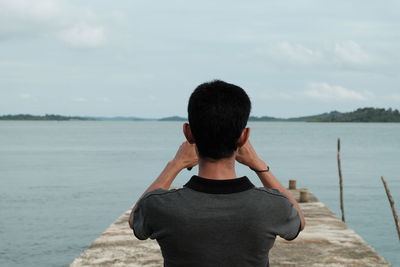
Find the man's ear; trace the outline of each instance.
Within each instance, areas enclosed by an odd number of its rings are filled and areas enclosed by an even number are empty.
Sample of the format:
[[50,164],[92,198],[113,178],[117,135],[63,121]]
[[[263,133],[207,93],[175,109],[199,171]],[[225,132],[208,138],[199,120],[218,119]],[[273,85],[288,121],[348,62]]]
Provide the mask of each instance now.
[[192,134],[190,126],[188,123],[184,123],[183,126],[183,132],[187,140],[190,144],[194,144],[195,142],[195,140]]
[[241,135],[238,140],[237,143],[237,147],[239,148],[243,146],[248,140],[250,135],[250,128],[244,128]]

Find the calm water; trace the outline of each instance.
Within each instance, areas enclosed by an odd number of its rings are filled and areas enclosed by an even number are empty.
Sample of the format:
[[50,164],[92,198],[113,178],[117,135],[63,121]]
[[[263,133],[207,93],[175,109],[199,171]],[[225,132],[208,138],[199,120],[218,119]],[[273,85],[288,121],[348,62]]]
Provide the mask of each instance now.
[[[167,122],[0,122],[0,266],[66,266],[123,212],[131,207],[138,197],[158,174],[164,165],[175,153],[177,147],[183,140],[181,133],[181,123]],[[400,246],[388,202],[380,179],[380,175],[385,175],[400,213],[400,124],[377,124],[271,123],[251,123],[253,143],[261,157],[266,160],[282,183],[286,184],[289,179],[297,179],[299,187],[309,188],[330,208],[339,215],[337,164],[336,166],[336,140],[339,136],[342,141],[342,163],[345,191],[345,211],[348,224],[383,256],[395,266],[400,266]],[[192,172],[183,171],[174,183],[180,186],[197,170],[193,168]],[[247,168],[239,167],[239,175],[247,175],[256,184],[262,186]]]

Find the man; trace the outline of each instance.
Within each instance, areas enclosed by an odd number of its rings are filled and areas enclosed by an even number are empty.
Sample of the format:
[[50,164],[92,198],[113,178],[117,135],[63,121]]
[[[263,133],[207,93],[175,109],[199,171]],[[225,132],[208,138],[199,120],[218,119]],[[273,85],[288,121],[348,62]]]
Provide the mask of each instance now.
[[[263,267],[268,266],[268,253],[278,235],[288,240],[294,239],[303,228],[305,223],[303,214],[298,204],[291,194],[284,188],[271,172],[268,165],[260,159],[249,141],[250,129],[246,127],[251,107],[250,99],[242,88],[222,81],[216,80],[197,87],[190,97],[188,107],[188,123],[184,124],[183,131],[187,141],[181,145],[175,156],[145,192],[133,209],[129,221],[136,237],[143,240],[149,237],[158,241],[164,258],[164,266],[206,267],[210,266],[227,267],[240,266]],[[169,190],[171,184],[181,170],[192,167],[199,164],[198,176],[193,176],[182,188]],[[245,165],[255,172],[263,184],[264,188],[256,188],[247,177],[236,178],[235,161]]]

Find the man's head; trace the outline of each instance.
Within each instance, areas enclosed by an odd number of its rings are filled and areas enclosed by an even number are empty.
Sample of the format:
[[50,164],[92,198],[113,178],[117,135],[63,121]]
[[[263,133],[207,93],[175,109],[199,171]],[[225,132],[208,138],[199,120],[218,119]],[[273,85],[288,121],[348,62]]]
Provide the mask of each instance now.
[[200,157],[204,158],[219,159],[231,157],[237,148],[239,139],[247,123],[251,108],[251,103],[249,97],[243,89],[235,85],[218,80],[210,82],[204,83],[196,88],[190,97],[188,105],[188,117],[191,133],[198,150]]

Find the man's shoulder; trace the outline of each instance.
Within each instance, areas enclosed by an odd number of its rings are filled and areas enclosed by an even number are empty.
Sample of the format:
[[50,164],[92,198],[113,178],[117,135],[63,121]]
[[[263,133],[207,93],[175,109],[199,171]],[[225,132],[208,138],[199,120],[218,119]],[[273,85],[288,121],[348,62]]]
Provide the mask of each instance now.
[[184,188],[174,188],[172,189],[167,190],[165,189],[156,189],[149,192],[144,195],[141,199],[142,200],[153,199],[151,198],[158,197],[162,197],[172,195],[177,193],[180,191],[186,189]]
[[263,195],[266,197],[276,198],[281,199],[279,198],[287,199],[287,197],[282,193],[278,190],[276,189],[267,188],[263,187],[256,187],[252,189],[255,191],[253,192],[259,193],[257,194]]

